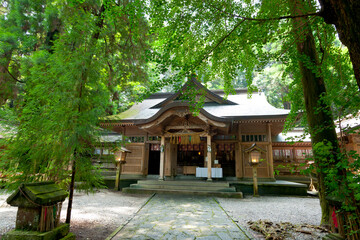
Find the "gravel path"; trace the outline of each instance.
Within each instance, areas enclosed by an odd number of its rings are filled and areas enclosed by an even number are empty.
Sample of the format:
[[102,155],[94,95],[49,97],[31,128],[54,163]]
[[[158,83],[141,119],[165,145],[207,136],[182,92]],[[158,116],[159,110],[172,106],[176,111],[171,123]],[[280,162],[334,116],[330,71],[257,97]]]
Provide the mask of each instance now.
[[6,203],[6,200],[9,195],[10,194],[0,194],[0,238],[1,240],[1,236],[6,232],[14,228],[15,227],[15,223],[16,215],[17,208],[13,207],[12,207]]
[[[124,194],[120,192],[116,192],[109,190],[99,190],[96,194],[74,193],[73,208],[71,218],[71,232],[75,233],[77,237],[77,240],[86,239],[104,239],[114,231],[121,225],[126,223],[127,220],[131,218],[133,214],[137,212],[140,207],[146,202],[150,195],[146,194],[142,195]],[[18,208],[7,205],[6,200],[8,195],[0,194],[0,236],[4,233],[15,227],[16,212]],[[66,217],[66,210],[68,202],[67,199],[63,204],[63,208],[61,214],[61,221],[64,222]]]
[[[104,239],[117,228],[131,218],[146,201],[150,195],[137,195],[125,194],[108,190],[101,190],[94,194],[75,193],[72,214],[72,224],[71,231],[77,235],[77,239]],[[241,199],[232,199],[218,198],[217,200],[221,206],[236,222],[250,233],[254,235],[256,239],[261,239],[258,234],[251,231],[248,226],[247,222],[251,220],[267,219],[273,222],[290,222],[294,224],[301,224],[305,223],[319,226],[321,213],[319,202],[318,198],[304,197],[274,197],[262,196],[258,198],[248,197]],[[14,228],[17,208],[8,206],[5,201],[8,195],[0,194],[0,235],[9,230]],[[64,222],[66,214],[67,201],[65,200],[61,216]],[[304,238],[292,238],[295,239],[306,239]]]

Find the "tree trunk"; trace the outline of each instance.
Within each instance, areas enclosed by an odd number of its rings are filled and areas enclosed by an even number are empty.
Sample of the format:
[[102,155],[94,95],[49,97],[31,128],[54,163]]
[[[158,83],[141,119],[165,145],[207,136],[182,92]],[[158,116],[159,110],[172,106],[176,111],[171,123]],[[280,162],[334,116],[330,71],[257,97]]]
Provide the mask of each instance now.
[[352,62],[355,76],[359,88],[360,90],[360,13],[360,0],[319,0],[322,8],[321,15],[324,19],[326,23],[330,24],[334,24],[337,30],[339,37],[341,41],[349,50],[350,57]]
[[12,50],[0,56],[0,60],[1,59],[3,64],[0,64],[0,87],[1,85],[0,92],[0,105],[2,105],[9,99],[14,99],[17,94],[16,83],[16,81],[10,73],[8,68],[11,60]]
[[71,215],[72,207],[73,197],[75,181],[76,167],[76,162],[74,158],[72,166],[72,171],[71,180],[69,188],[69,198],[67,210],[66,223],[70,224],[71,219]]
[[[313,34],[306,18],[296,18],[292,20],[295,37],[297,40],[296,44],[298,52],[300,56],[299,65],[302,75],[303,92],[305,100],[306,115],[310,131],[313,149],[316,149],[315,145],[321,143],[325,140],[331,143],[333,148],[331,152],[333,154],[332,158],[336,161],[337,153],[339,152],[338,143],[330,107],[322,100],[321,96],[326,95],[326,90],[324,80],[319,75],[315,73],[313,67],[320,66]],[[329,209],[328,202],[325,198],[326,194],[326,188],[325,181],[326,173],[322,170],[328,164],[323,157],[319,157],[318,153],[314,150],[315,165],[317,169],[318,177],[320,203],[322,212],[322,216],[321,223],[326,225],[329,221]],[[304,8],[304,0],[289,0],[290,9],[291,9],[294,15],[300,15],[304,13],[300,10]]]

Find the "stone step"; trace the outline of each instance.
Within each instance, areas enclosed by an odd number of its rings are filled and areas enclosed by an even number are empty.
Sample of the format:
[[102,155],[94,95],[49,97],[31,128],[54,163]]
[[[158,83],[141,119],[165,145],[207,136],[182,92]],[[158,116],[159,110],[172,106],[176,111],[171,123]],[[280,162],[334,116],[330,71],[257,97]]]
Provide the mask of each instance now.
[[211,196],[215,197],[234,198],[243,198],[243,196],[242,192],[221,192],[207,191],[203,191],[195,190],[197,191],[185,190],[181,190],[161,189],[140,189],[132,188],[128,187],[130,188],[124,188],[121,190],[125,193],[136,193],[140,194],[147,193],[155,193],[176,194],[180,194],[184,195],[187,194],[192,195]]
[[339,234],[335,233],[331,233],[329,234],[328,234],[324,237],[321,239],[326,240],[344,240],[344,238]]
[[138,184],[143,185],[161,185],[180,186],[208,186],[225,187],[229,187],[229,183],[227,182],[222,182],[210,181],[212,182],[197,180],[199,181],[184,181],[186,180],[180,181],[168,181],[150,180],[140,180],[139,179]]
[[130,188],[143,189],[162,189],[179,190],[183,190],[204,191],[225,192],[236,192],[236,188],[235,187],[223,186],[214,186],[201,184],[197,185],[179,185],[159,184],[143,184],[137,183],[139,184],[132,184],[131,183]]
[[108,169],[105,170],[104,168],[102,172],[101,171],[102,176],[105,176],[103,177],[108,176],[114,176],[115,178],[116,174],[116,170]]

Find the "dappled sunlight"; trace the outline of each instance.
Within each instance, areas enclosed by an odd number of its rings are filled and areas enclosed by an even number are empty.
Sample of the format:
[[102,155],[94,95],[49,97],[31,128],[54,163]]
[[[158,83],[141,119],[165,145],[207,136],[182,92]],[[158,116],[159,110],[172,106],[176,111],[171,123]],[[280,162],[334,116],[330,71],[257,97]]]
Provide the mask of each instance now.
[[196,225],[184,225],[183,228],[188,229],[198,229],[198,226]]

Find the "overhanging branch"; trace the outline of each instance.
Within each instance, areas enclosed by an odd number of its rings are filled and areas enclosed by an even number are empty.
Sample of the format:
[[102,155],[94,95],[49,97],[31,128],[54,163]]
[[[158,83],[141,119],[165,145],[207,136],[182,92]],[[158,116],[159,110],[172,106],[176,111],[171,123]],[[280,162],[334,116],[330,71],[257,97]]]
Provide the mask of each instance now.
[[218,43],[204,55],[202,59],[198,62],[198,64],[193,67],[190,72],[191,72],[205,60],[219,45],[235,31],[245,20],[242,20],[238,22],[229,33],[222,37]]
[[25,83],[22,81],[17,79],[8,69],[8,68],[5,67],[6,70],[11,77],[16,81],[20,83]]

